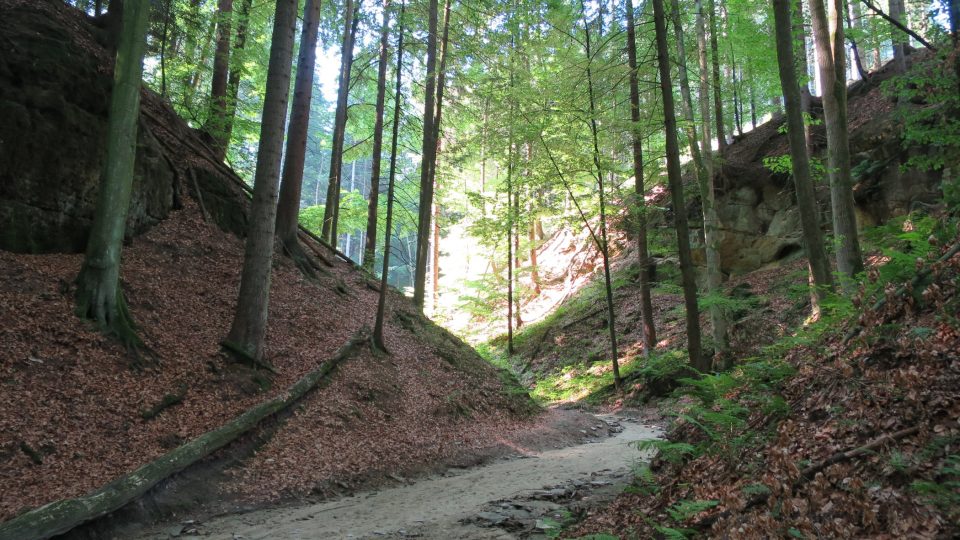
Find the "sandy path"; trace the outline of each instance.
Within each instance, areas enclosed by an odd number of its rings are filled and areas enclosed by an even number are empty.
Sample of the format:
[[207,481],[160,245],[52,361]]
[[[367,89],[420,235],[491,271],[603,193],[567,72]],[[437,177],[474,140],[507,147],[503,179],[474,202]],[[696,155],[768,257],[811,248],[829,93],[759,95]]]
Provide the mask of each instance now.
[[[590,443],[537,453],[521,452],[521,456],[469,469],[452,471],[442,476],[426,478],[409,485],[392,487],[327,502],[297,507],[269,509],[216,518],[201,525],[198,532],[202,538],[223,539],[296,539],[414,537],[423,538],[514,538],[503,530],[459,523],[464,519],[476,515],[489,502],[513,498],[567,481],[607,476],[614,478],[622,474],[643,455],[628,444],[633,441],[658,437],[659,430],[631,419],[599,416],[602,420],[619,421],[624,430],[614,436]],[[170,538],[169,532],[157,530],[144,534],[143,539]]]

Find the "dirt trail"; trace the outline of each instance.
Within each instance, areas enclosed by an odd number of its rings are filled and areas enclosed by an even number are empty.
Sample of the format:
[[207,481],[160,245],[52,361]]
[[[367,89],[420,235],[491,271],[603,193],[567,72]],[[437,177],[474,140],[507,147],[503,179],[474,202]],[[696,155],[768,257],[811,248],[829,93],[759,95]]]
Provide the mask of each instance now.
[[423,479],[411,484],[381,489],[321,503],[295,507],[267,509],[244,514],[223,516],[202,524],[169,526],[142,533],[141,539],[191,538],[234,539],[404,538],[408,537],[425,538],[505,539],[534,536],[551,527],[550,520],[562,515],[563,502],[577,498],[579,506],[588,506],[591,498],[609,497],[620,489],[633,463],[644,457],[629,442],[659,437],[660,429],[634,419],[600,415],[597,420],[622,431],[614,436],[570,447],[540,452],[530,452],[518,447],[519,456],[482,466],[449,471],[443,475]]

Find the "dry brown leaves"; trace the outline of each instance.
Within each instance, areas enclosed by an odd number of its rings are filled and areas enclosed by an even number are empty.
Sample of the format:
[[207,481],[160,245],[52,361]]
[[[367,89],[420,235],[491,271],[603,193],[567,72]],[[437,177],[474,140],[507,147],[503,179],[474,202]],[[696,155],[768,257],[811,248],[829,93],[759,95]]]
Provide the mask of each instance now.
[[[668,523],[666,508],[683,499],[721,501],[718,507],[691,519],[683,526],[695,528],[711,537],[757,539],[787,536],[791,530],[808,538],[944,538],[960,535],[960,527],[949,514],[910,487],[915,480],[938,481],[937,473],[948,454],[957,454],[960,437],[960,329],[956,317],[960,293],[960,255],[934,267],[932,282],[922,290],[923,303],[914,302],[908,294],[895,294],[881,310],[865,312],[860,322],[868,327],[860,338],[845,347],[842,333],[818,349],[796,348],[787,359],[799,369],[783,394],[792,407],[789,417],[778,425],[771,441],[733,460],[702,456],[680,467],[665,467],[660,473],[662,490],[658,496],[624,494],[609,507],[591,516],[576,533],[611,531],[642,538],[655,536],[650,523]],[[882,437],[916,425],[917,433],[884,443],[871,452],[829,465],[808,478],[801,475],[804,466],[871,443]],[[682,440],[694,433],[680,428],[670,437]],[[756,487],[762,485],[765,494],[757,495]]]

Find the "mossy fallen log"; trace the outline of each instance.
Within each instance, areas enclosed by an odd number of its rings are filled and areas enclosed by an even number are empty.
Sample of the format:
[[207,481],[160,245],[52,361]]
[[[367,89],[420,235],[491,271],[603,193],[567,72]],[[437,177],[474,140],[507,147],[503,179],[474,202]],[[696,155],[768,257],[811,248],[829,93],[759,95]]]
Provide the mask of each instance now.
[[328,360],[315,370],[308,373],[283,393],[246,411],[231,421],[188,442],[155,460],[84,496],[56,501],[21,514],[0,524],[0,540],[25,540],[44,539],[67,532],[77,526],[112,512],[140,497],[161,481],[181,471],[235,440],[269,417],[291,406],[326,379],[329,374],[359,347],[369,342],[369,330],[363,327]]

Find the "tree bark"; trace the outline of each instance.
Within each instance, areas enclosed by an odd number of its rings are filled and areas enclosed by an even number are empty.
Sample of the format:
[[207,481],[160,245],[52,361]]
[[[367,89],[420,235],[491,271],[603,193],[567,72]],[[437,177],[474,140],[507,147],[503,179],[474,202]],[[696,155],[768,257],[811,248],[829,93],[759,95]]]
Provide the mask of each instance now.
[[633,167],[635,181],[634,206],[637,254],[639,269],[640,315],[642,327],[643,354],[649,358],[656,345],[656,334],[650,287],[651,279],[651,266],[649,258],[646,209],[645,203],[644,168],[642,140],[639,124],[641,120],[640,113],[639,83],[636,44],[636,25],[632,0],[625,0],[627,24],[627,47],[630,76],[629,80],[630,86],[631,114],[632,127],[631,132]]
[[424,103],[420,189],[414,287],[414,303],[421,311],[424,306],[426,274],[427,248],[429,236],[429,226],[433,189],[431,182],[430,169],[436,149],[436,143],[433,139],[434,133],[433,125],[435,108],[437,33],[438,23],[438,0],[430,0],[428,10],[428,26],[426,72]]
[[714,117],[716,124],[716,131],[719,152],[722,154],[727,145],[724,127],[723,105],[721,91],[720,65],[718,37],[718,26],[716,20],[716,11],[715,0],[709,0],[710,47],[711,51],[712,73],[714,104]]
[[310,274],[310,266],[306,255],[300,247],[298,239],[299,213],[313,88],[316,59],[316,45],[319,27],[321,0],[306,0],[305,4],[297,67],[289,125],[287,131],[282,180],[280,184],[276,218],[276,237],[285,250],[297,263],[300,268]]
[[214,142],[213,146],[218,158],[222,160],[225,156],[229,141],[225,139],[227,100],[226,101],[229,66],[233,0],[218,0],[216,42],[213,70],[211,82],[211,90],[209,111],[205,126],[205,130]]
[[359,5],[355,5],[355,0],[347,0],[345,8],[344,32],[342,40],[338,95],[334,124],[330,165],[328,176],[328,186],[321,232],[321,237],[336,248],[337,242],[337,224],[339,209],[343,151],[348,109],[348,100],[353,58],[354,43],[359,11]]
[[228,96],[226,102],[227,109],[225,114],[224,139],[228,148],[231,141],[238,106],[239,90],[242,75],[245,71],[243,65],[243,53],[245,49],[249,27],[249,15],[253,0],[242,0],[237,15],[237,25],[233,50],[230,56],[230,70],[227,85]]
[[654,12],[658,66],[664,116],[667,170],[672,203],[674,211],[686,315],[687,340],[691,366],[702,373],[708,371],[711,365],[703,358],[695,278],[690,248],[689,234],[679,155],[679,146],[677,138],[677,128],[670,70],[671,68],[668,46],[665,11],[662,0],[652,0]]
[[[894,31],[892,41],[893,52],[895,65],[899,73],[905,73],[906,69],[906,40],[904,40],[901,33]],[[903,26],[906,26],[906,12],[903,0],[889,0],[889,14],[892,19]]]
[[806,36],[804,20],[803,0],[795,0],[795,11],[792,15],[791,19],[799,53],[796,57],[796,69],[801,74],[800,83],[801,113],[802,111],[804,137],[807,155],[812,155],[813,149],[813,142],[811,126],[803,114],[810,116],[812,108],[812,98],[808,81],[810,76],[806,42]]
[[795,69],[791,31],[792,16],[790,10],[790,0],[772,0],[775,22],[775,33],[779,72],[784,98],[794,184],[801,221],[804,245],[813,282],[811,293],[813,312],[817,312],[825,294],[833,288],[831,271],[824,245],[823,235],[820,225],[818,209],[810,170],[807,146],[805,140],[802,101]]
[[278,0],[274,19],[263,111],[248,234],[246,241],[237,307],[233,323],[225,341],[225,348],[235,353],[239,352],[258,363],[262,360],[266,330],[277,206],[278,188],[284,132],[290,85],[298,0]]
[[846,109],[846,88],[844,72],[845,52],[843,34],[843,25],[840,18],[843,0],[831,0],[830,19],[829,23],[823,0],[810,0],[814,36],[823,91],[824,120],[827,134],[829,172],[834,239],[838,271],[841,275],[841,289],[850,294],[853,290],[852,277],[863,270],[863,265],[854,210]]
[[616,322],[609,257],[609,246],[607,232],[604,185],[604,174],[600,159],[599,136],[592,71],[592,62],[591,37],[588,21],[585,14],[584,4],[581,0],[581,15],[583,19],[585,35],[586,73],[587,77],[591,133],[593,146],[593,163],[596,173],[596,178],[598,186],[600,231],[600,239],[599,246],[602,254],[608,321],[607,319],[610,340],[611,354],[611,362],[614,379],[615,388],[619,393],[622,389],[622,381],[619,368],[619,356],[616,329]]
[[364,267],[372,272],[375,264],[375,256],[377,236],[378,213],[383,135],[387,71],[387,63],[389,55],[389,0],[384,0],[383,7],[383,17],[378,64],[377,91],[371,173],[366,234],[366,242],[364,248]]
[[375,346],[383,351],[387,351],[383,332],[384,326],[386,298],[388,287],[390,252],[393,222],[393,210],[399,126],[400,119],[402,87],[403,29],[403,19],[405,11],[405,3],[401,0],[400,12],[398,18],[398,30],[397,59],[395,71],[396,82],[395,87],[393,119],[387,199],[386,221],[380,291],[373,337]]
[[[716,209],[715,195],[711,172],[705,162],[698,143],[692,103],[692,97],[687,73],[685,44],[680,14],[679,0],[672,0],[672,18],[676,39],[679,86],[681,90],[681,108],[685,123],[685,130],[697,177],[704,219],[704,230],[706,269],[706,287],[708,295],[717,296],[721,294],[722,277],[719,256],[718,219]],[[720,305],[714,303],[708,310],[712,327],[712,335],[717,359],[716,366],[722,369],[728,369],[730,360],[727,356],[728,344],[726,315]],[[705,82],[705,73],[701,73],[701,80]]]
[[122,246],[133,183],[140,104],[143,58],[145,53],[150,4],[148,0],[127,0],[122,13],[121,29],[114,68],[114,85],[111,93],[107,134],[107,150],[92,228],[88,239],[84,261],[77,279],[76,312],[78,316],[95,321],[102,330],[116,334],[125,345],[136,347],[142,344],[135,334],[120,286],[119,279]]

